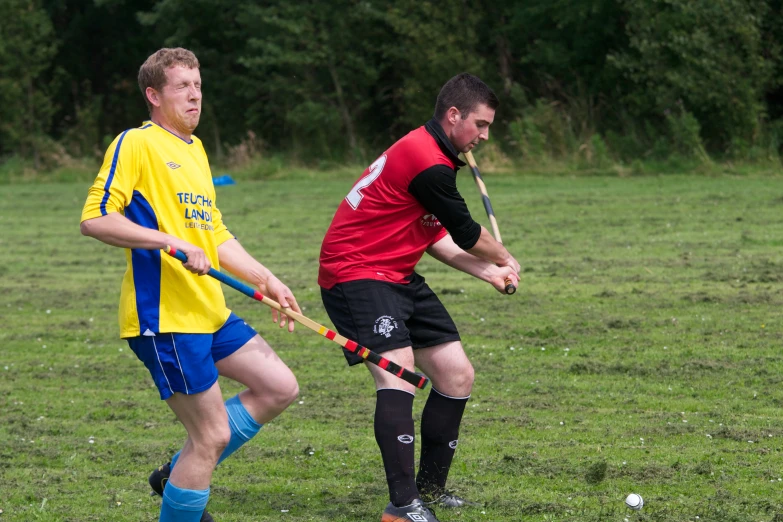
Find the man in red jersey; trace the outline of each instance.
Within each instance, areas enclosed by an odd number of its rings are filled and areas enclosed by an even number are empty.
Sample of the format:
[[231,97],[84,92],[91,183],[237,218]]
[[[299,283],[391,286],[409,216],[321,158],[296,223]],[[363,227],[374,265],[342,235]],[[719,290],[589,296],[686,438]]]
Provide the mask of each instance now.
[[[414,427],[412,409],[415,387],[380,369],[368,364],[376,385],[375,435],[383,460],[391,499],[380,521],[438,522],[428,506],[434,504],[457,508],[467,501],[447,492],[445,484],[458,439],[459,425],[473,385],[474,371],[462,347],[457,328],[438,298],[414,269],[425,251],[441,262],[483,280],[504,293],[506,278],[518,284],[520,265],[486,229],[474,221],[456,187],[456,170],[465,165],[457,156],[486,139],[499,102],[493,91],[476,76],[464,73],[449,80],[438,94],[434,117],[423,126],[407,134],[370,165],[339,206],[323,242],[320,256],[319,283],[325,308],[339,332],[408,369],[420,368],[434,384],[421,418],[421,456],[418,476],[414,475]],[[345,351],[349,364],[357,364],[363,360]]]

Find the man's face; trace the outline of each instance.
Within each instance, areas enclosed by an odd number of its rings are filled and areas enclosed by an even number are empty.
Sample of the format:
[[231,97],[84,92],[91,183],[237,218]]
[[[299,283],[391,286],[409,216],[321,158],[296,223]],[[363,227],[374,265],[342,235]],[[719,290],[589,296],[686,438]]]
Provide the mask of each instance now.
[[481,141],[487,140],[489,136],[489,128],[494,120],[495,110],[490,108],[485,104],[480,104],[463,119],[462,115],[457,112],[455,124],[451,132],[450,140],[456,149],[460,152],[467,152],[471,150]]
[[182,66],[174,66],[166,70],[167,83],[158,94],[159,109],[165,121],[180,133],[191,134],[197,126],[200,118],[202,97],[201,88],[201,79],[199,69],[189,68]]

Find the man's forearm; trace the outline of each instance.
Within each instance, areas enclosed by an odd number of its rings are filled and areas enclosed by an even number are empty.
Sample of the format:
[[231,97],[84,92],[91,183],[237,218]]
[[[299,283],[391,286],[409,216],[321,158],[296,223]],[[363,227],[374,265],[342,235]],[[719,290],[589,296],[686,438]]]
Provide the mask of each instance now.
[[512,257],[506,248],[495,240],[486,228],[482,226],[481,233],[477,242],[474,246],[466,250],[469,253],[488,262],[498,265],[506,265]]
[[107,244],[118,247],[137,249],[161,249],[172,242],[172,237],[157,230],[146,228],[134,223],[121,214],[115,212],[99,217],[87,220],[81,223],[80,229],[82,234],[96,239]]
[[218,246],[218,254],[220,266],[228,271],[244,280],[257,285],[263,285],[272,276],[271,272],[248,253],[236,239],[231,239]]
[[462,249],[456,245],[449,234],[442,239],[428,248],[427,251],[432,257],[445,264],[482,280],[489,281],[489,272],[493,265],[489,262],[482,259]]

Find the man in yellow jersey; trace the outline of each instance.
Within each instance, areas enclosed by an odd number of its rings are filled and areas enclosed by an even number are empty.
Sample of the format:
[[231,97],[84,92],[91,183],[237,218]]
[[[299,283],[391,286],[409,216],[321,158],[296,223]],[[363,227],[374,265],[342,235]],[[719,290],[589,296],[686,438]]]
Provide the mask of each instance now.
[[[270,347],[251,327],[227,309],[219,281],[205,276],[211,267],[223,268],[258,286],[261,292],[296,312],[301,311],[291,291],[244,249],[226,227],[218,210],[209,164],[201,141],[192,134],[200,119],[202,95],[199,61],[189,50],[164,48],[151,55],[140,68],[138,81],[151,115],[150,121],[120,134],[109,147],[99,174],[91,188],[82,214],[81,233],[126,250],[127,267],[122,284],[119,315],[121,335],[152,374],[161,396],[187,429],[187,439],[181,451],[149,477],[152,488],[163,497],[159,522],[205,522],[214,520],[205,510],[212,473],[216,465],[256,434],[263,424],[278,416],[299,394],[295,376]],[[217,380],[219,374],[242,383],[248,388],[224,403]],[[160,252],[168,245],[186,254],[189,261],[185,264]],[[273,320],[292,332],[295,326],[286,315],[272,311]]]

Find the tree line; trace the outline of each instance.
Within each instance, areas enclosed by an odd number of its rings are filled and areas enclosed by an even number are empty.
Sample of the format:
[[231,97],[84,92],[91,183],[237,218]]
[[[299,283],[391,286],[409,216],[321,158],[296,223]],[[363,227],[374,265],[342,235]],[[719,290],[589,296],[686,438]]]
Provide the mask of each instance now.
[[780,59],[783,40],[782,0],[458,0],[443,2],[420,0],[269,0],[224,2],[209,0],[0,0],[0,161],[16,156],[45,169],[63,159],[100,156],[108,141],[124,129],[138,125],[148,115],[136,82],[138,68],[148,55],[163,46],[181,46],[193,50],[201,61],[204,96],[202,123],[197,132],[216,161],[226,160],[241,150],[276,152],[304,162],[366,160],[430,117],[438,89],[450,77],[464,70],[481,76],[501,98],[492,140],[496,150],[521,162],[574,157],[588,164],[675,156],[707,160],[712,157],[747,160],[776,160],[783,135],[783,96]]

